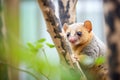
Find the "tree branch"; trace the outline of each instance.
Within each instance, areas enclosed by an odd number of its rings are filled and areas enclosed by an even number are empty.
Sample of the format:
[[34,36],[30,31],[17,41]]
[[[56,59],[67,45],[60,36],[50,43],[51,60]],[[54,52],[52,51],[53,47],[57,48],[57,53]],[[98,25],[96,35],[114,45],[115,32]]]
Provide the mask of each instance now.
[[[65,37],[63,37],[59,34],[63,31],[61,31],[62,26],[58,18],[56,17],[55,12],[55,8],[53,2],[50,0],[38,0],[39,5],[43,13],[43,15],[45,19],[47,25],[47,29],[50,35],[51,36],[54,43],[57,49],[57,50],[59,53],[61,63],[67,65],[65,64],[69,62],[68,61],[66,60],[69,60],[70,66],[74,68],[74,65],[70,57],[70,54],[72,54],[72,52],[68,44],[64,38]],[[70,14],[67,16],[67,20],[68,19],[70,20],[66,21],[71,23],[75,22],[75,15],[75,11],[73,12],[74,14],[74,15]],[[76,65],[79,70],[82,77],[81,77],[82,79],[80,80],[86,80],[86,78],[80,67],[78,63],[76,63]],[[69,12],[73,11],[74,10],[76,2],[75,1],[73,7],[72,5]],[[69,13],[68,12],[68,8],[66,13],[63,14]],[[69,3],[67,5],[67,7],[69,7]],[[64,20],[63,18],[62,18],[63,23],[62,21],[63,24]],[[71,5],[73,3],[71,2],[70,2]],[[70,15],[71,17],[70,19],[69,17]],[[68,55],[67,53],[68,51]],[[68,58],[70,59],[68,59],[67,58]]]
[[[45,19],[47,26],[47,30],[52,38],[53,42],[54,42],[55,46],[56,47],[59,54],[61,63],[65,65],[66,65],[67,61],[68,62],[66,58],[65,58],[67,51],[65,43],[66,45],[66,43],[63,37],[60,35],[61,31],[61,27],[62,27],[60,22],[58,18],[56,17],[55,12],[55,8],[53,2],[50,0],[38,0],[39,5],[43,13],[43,15]],[[74,64],[70,63],[71,67],[73,67],[73,65]]]
[[[76,22],[76,5],[78,0],[58,0],[59,8],[59,15],[61,22],[62,26],[64,23],[71,24],[72,24]],[[77,63],[74,63],[74,67],[80,71],[80,72],[81,77],[82,75],[81,80],[87,80],[87,79],[82,70],[80,66],[79,62],[75,62]],[[71,56],[73,53],[67,41],[66,42],[67,49],[69,53],[66,54],[69,55],[71,57]],[[68,58],[70,59],[72,58],[70,58]]]
[[65,23],[71,24],[75,22],[76,22],[76,5],[78,0],[58,0],[59,8],[59,15],[62,25]]

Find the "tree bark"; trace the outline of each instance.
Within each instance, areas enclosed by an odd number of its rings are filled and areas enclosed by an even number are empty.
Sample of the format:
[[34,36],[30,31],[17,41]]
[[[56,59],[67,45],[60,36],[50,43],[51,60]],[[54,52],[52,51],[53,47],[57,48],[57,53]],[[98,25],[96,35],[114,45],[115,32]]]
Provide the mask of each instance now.
[[[78,0],[58,0],[59,8],[59,16],[62,26],[64,23],[71,24],[72,24],[76,22],[76,5]],[[77,63],[74,63],[74,66],[78,69],[80,70],[82,76],[83,76],[81,80],[84,79],[82,80],[86,80],[86,77],[83,72],[80,66],[79,62],[75,62]],[[69,56],[66,57],[69,57],[66,59],[69,59],[68,61],[70,61],[71,54],[72,55],[73,54],[71,49],[67,41],[66,42],[67,50],[70,50],[65,54]]]
[[58,0],[59,8],[59,15],[62,26],[65,22],[66,23],[71,24],[76,22],[76,5],[78,0]]
[[[65,43],[63,39],[63,36],[62,38],[60,34],[61,32],[61,27],[62,27],[58,18],[56,17],[55,12],[55,8],[53,2],[50,0],[38,0],[39,5],[43,13],[43,15],[47,25],[47,30],[52,38],[53,41],[59,54],[61,63],[67,64],[64,62],[68,62],[64,60],[67,60],[65,59],[66,53],[67,51],[65,47]],[[73,64],[70,65],[73,67]]]
[[[65,57],[68,55],[66,55],[68,51],[68,54],[71,54],[71,51],[68,45],[66,45],[66,41],[65,40],[60,34],[62,32],[61,30],[62,26],[58,18],[56,17],[55,12],[55,8],[53,2],[50,0],[38,0],[39,5],[43,13],[43,15],[45,19],[47,25],[47,29],[50,35],[51,36],[54,43],[56,47],[59,54],[61,63],[67,65],[65,64],[69,62],[72,68],[73,67],[74,67],[73,63],[70,57],[71,56]],[[81,70],[81,69],[79,66],[78,68],[80,71],[82,78],[81,76],[81,80],[86,80],[86,78]],[[65,22],[69,22],[72,23],[76,20],[71,20],[72,17],[73,19],[73,16],[71,16],[70,20],[67,20],[70,18],[65,19],[68,21]],[[61,18],[64,23],[63,19],[64,20],[63,18]],[[70,59],[67,59],[68,58]],[[70,61],[67,61],[68,60]]]
[[1,61],[7,62],[7,60],[5,50],[5,38],[4,31],[5,33],[4,29],[5,29],[4,23],[3,19],[4,21],[3,16],[3,10],[2,6],[3,8],[3,4],[2,0],[0,0],[0,80],[8,80],[8,71],[7,66],[1,63]]
[[110,80],[120,80],[120,40],[119,42],[120,38],[120,1],[118,0],[104,0],[104,10],[106,25],[108,29],[107,38],[108,43],[109,51],[110,52],[108,60],[109,68],[109,74]]

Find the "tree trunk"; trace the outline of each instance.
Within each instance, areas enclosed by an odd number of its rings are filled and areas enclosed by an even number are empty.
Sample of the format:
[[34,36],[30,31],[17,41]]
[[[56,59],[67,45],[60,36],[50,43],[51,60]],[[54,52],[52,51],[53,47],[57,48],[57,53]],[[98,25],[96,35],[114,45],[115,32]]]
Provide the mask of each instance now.
[[[66,62],[64,58],[65,56],[67,51],[65,47],[65,43],[63,39],[60,34],[61,32],[61,25],[59,19],[56,17],[55,12],[55,8],[53,2],[50,0],[38,0],[39,5],[43,13],[43,15],[45,19],[47,26],[47,30],[52,38],[54,43],[55,43],[55,45],[59,54],[61,61],[60,59],[61,63],[67,62],[67,60]],[[73,64],[70,65],[73,67]]]
[[[54,43],[56,47],[60,57],[60,60],[63,66],[63,63],[65,66],[67,62],[68,64],[68,59],[66,58],[69,58],[69,62],[71,67],[75,67],[73,65],[73,63],[71,59],[70,56],[66,57],[68,55],[66,55],[68,51],[68,54],[71,54],[72,53],[71,50],[68,45],[65,44],[67,43],[65,39],[60,35],[62,26],[58,18],[56,17],[55,12],[55,8],[53,2],[50,0],[38,0],[39,5],[43,13],[43,15],[45,19],[47,25],[47,29],[50,35],[51,36]],[[79,66],[78,68],[80,71],[82,78],[81,76],[81,80],[86,80],[86,78],[81,70],[81,69]],[[75,20],[70,19],[74,17],[72,15],[71,18],[66,18],[66,22],[71,23],[75,22]],[[62,21],[64,22],[63,20],[65,19],[61,18]],[[70,12],[66,12],[65,14],[69,13]],[[71,11],[71,8],[70,9]],[[69,19],[71,20],[68,20]]]
[[106,25],[108,29],[107,40],[108,41],[108,45],[110,52],[108,60],[109,68],[109,74],[110,80],[120,80],[120,40],[119,42],[120,38],[120,1],[118,0],[104,0],[104,10]]
[[59,8],[59,15],[62,26],[65,22],[66,23],[71,24],[76,22],[76,5],[78,0],[58,0]]
[[2,0],[0,0],[0,80],[8,80],[8,70],[6,65],[2,64],[2,61],[7,62],[5,50],[5,40],[4,29],[5,25],[4,27],[3,15],[3,11],[2,6],[3,8],[3,4]]
[[[72,0],[74,1],[70,0],[58,0],[59,8],[59,15],[62,26],[63,26],[64,23],[66,23],[70,24],[75,23],[76,15],[75,11],[76,13],[76,6],[77,0]],[[70,60],[70,56],[72,53],[72,51],[69,45],[69,44],[66,43],[68,42],[65,42],[67,47],[67,50],[70,50],[65,52],[67,52],[66,54],[66,58],[69,62]],[[73,11],[74,11],[74,12],[73,13]]]
[[[59,15],[62,26],[64,23],[71,24],[72,24],[76,22],[76,5],[78,0],[58,0],[59,8]],[[80,66],[79,62],[76,62],[74,65],[76,68],[80,70],[82,76],[81,80],[86,80],[86,78]],[[68,56],[65,56],[69,58],[66,58],[70,60],[67,60],[70,61],[71,54],[72,55],[73,54],[71,49],[68,43],[66,41],[66,45],[68,49],[66,50],[70,50],[65,54]]]

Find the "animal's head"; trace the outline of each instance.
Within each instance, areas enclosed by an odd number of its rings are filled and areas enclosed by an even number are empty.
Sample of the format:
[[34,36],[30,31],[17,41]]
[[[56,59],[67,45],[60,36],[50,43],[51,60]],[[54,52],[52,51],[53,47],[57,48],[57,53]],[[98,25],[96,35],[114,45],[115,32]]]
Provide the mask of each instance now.
[[92,29],[92,25],[91,21],[88,20],[83,23],[76,23],[69,25],[66,24],[66,22],[63,26],[63,30],[65,34],[65,36],[71,44],[72,45],[80,45],[84,44],[88,41],[89,41],[90,38],[92,33],[91,34]]

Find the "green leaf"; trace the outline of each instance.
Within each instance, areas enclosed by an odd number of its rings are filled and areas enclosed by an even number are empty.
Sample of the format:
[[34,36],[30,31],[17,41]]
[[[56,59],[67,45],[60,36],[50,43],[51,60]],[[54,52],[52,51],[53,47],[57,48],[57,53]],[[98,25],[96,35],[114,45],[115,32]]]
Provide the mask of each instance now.
[[36,48],[39,49],[39,48],[43,48],[43,44],[39,43],[37,45],[36,43]]
[[101,56],[102,57],[98,57],[95,61],[95,64],[98,65],[103,64],[105,61],[105,57]]
[[33,44],[29,42],[27,44],[30,49],[34,49],[35,48]]
[[31,49],[31,50],[33,53],[37,53],[38,51],[38,49],[34,48],[35,49]]
[[27,44],[30,49],[33,53],[37,53],[38,52],[38,48],[35,47],[32,43],[28,42]]
[[54,45],[50,43],[46,43],[47,46],[51,48],[52,48],[56,47]]
[[44,38],[41,39],[36,42],[38,42],[42,43],[46,41],[46,39]]

